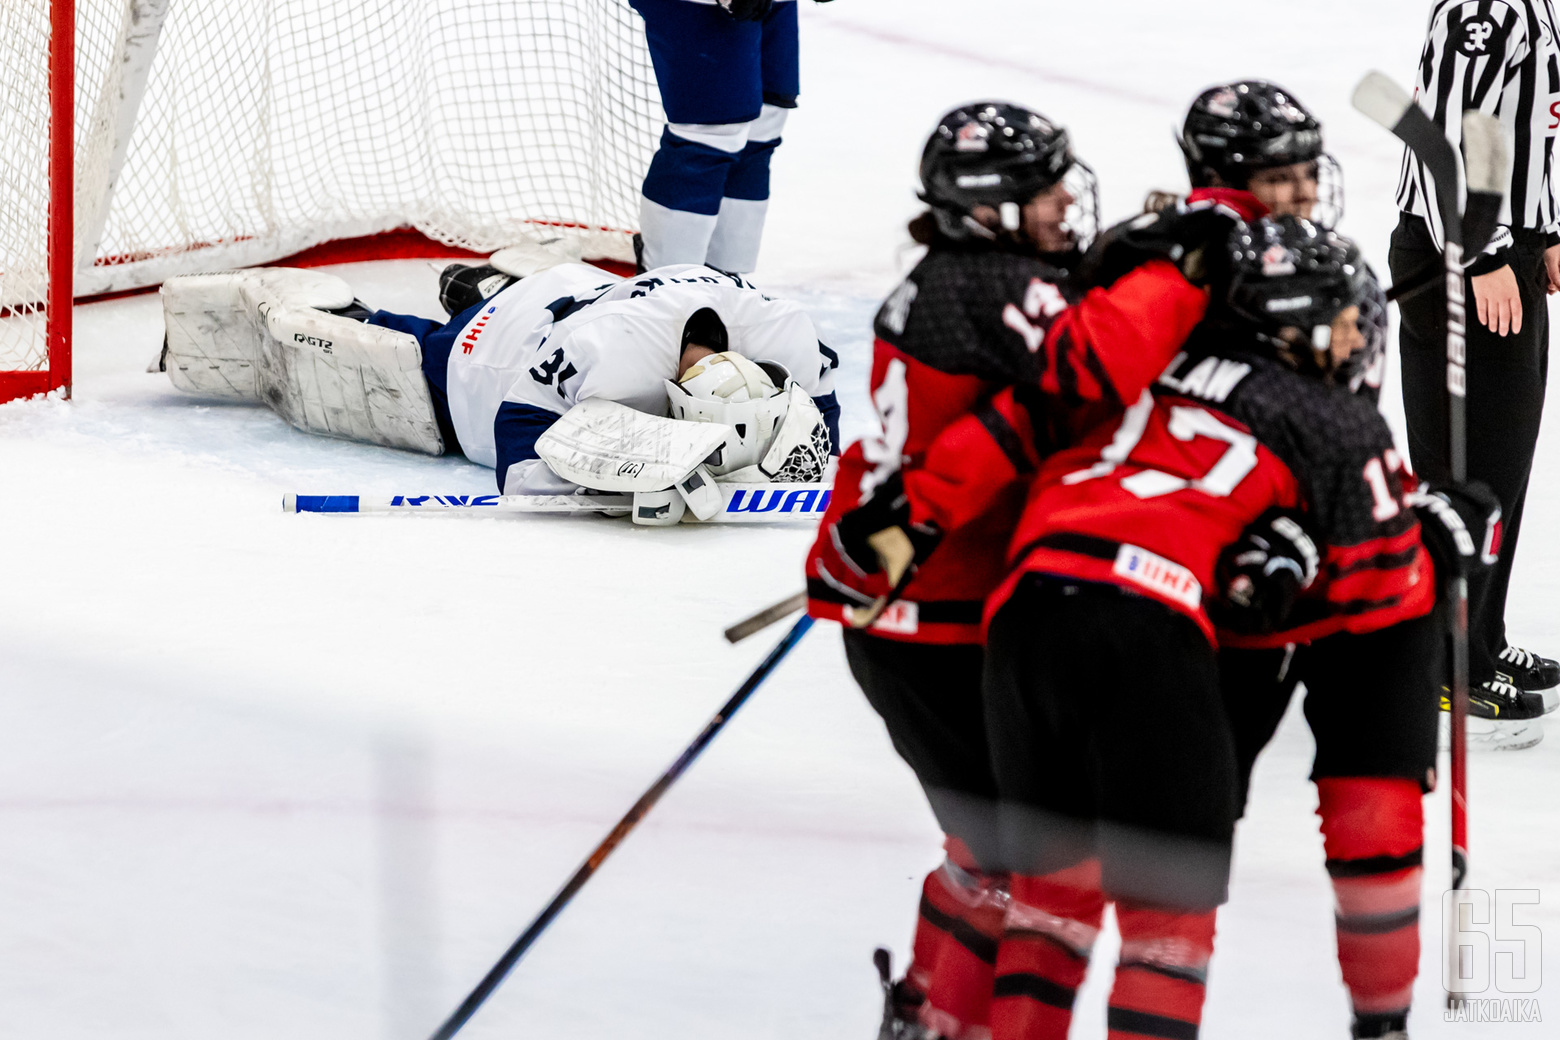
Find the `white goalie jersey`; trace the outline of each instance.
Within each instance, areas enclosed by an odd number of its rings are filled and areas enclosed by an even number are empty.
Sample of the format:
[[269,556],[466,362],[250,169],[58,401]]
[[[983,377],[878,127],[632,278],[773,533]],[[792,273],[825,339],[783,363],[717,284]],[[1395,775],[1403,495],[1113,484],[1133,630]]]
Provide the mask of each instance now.
[[809,316],[793,302],[768,298],[740,278],[693,265],[662,268],[626,280],[585,264],[563,264],[522,280],[490,299],[455,340],[447,370],[449,412],[462,450],[471,460],[495,467],[501,487],[512,464],[536,459],[535,441],[556,419],[584,400],[605,400],[659,417],[668,414],[667,382],[676,378],[684,328],[689,316],[704,308],[714,309],[726,326],[729,351],[750,359],[776,362],[785,367],[797,387],[826,410],[833,406],[834,355],[821,345]]

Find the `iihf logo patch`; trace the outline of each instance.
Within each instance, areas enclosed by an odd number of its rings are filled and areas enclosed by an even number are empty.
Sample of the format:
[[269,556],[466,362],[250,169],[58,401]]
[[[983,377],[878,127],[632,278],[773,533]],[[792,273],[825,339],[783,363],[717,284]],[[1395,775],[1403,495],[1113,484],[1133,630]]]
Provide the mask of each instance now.
[[982,124],[974,122],[963,124],[955,135],[955,150],[961,152],[985,152],[989,150],[989,128]]

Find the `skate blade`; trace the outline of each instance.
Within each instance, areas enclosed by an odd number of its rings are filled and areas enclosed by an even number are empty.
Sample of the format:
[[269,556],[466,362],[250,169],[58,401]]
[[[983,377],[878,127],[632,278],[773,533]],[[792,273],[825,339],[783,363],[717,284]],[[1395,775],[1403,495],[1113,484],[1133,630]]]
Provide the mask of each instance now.
[[[1544,739],[1543,721],[1536,719],[1502,721],[1468,718],[1467,747],[1472,751],[1510,751],[1523,750],[1537,745]],[[1442,752],[1450,750],[1450,717],[1443,713],[1440,722],[1439,748]]]

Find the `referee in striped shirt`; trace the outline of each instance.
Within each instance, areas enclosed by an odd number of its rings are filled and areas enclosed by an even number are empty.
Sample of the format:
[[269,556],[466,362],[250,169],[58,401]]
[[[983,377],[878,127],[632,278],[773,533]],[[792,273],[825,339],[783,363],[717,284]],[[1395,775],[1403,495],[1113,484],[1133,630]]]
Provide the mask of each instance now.
[[[1421,105],[1459,147],[1463,111],[1476,108],[1499,118],[1512,145],[1512,180],[1498,230],[1486,251],[1467,268],[1478,319],[1469,323],[1467,338],[1468,476],[1487,483],[1502,502],[1505,526],[1499,562],[1470,591],[1470,676],[1476,716],[1509,720],[1540,715],[1544,698],[1530,695],[1560,682],[1560,666],[1507,643],[1503,613],[1544,402],[1548,347],[1547,295],[1560,289],[1560,221],[1552,177],[1551,144],[1560,125],[1560,51],[1557,47],[1555,0],[1436,0],[1417,73],[1416,96]],[[1400,305],[1403,390],[1412,463],[1432,485],[1450,481],[1446,388],[1444,280],[1404,301]],[[1421,164],[1406,152],[1397,197],[1401,215],[1388,258],[1394,281],[1401,283],[1438,264],[1443,240],[1432,181]]]

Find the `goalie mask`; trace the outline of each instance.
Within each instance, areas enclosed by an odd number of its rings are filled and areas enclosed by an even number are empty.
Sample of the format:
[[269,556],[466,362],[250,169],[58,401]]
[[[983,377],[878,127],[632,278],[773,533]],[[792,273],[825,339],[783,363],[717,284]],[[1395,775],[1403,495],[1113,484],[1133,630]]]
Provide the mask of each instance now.
[[821,481],[829,456],[830,442],[827,427],[809,395],[793,380],[783,365],[769,361],[755,362],[733,351],[710,355],[691,367],[677,382],[666,381],[672,417],[680,420],[723,424],[732,431],[708,468],[716,477],[726,481],[808,483]]

